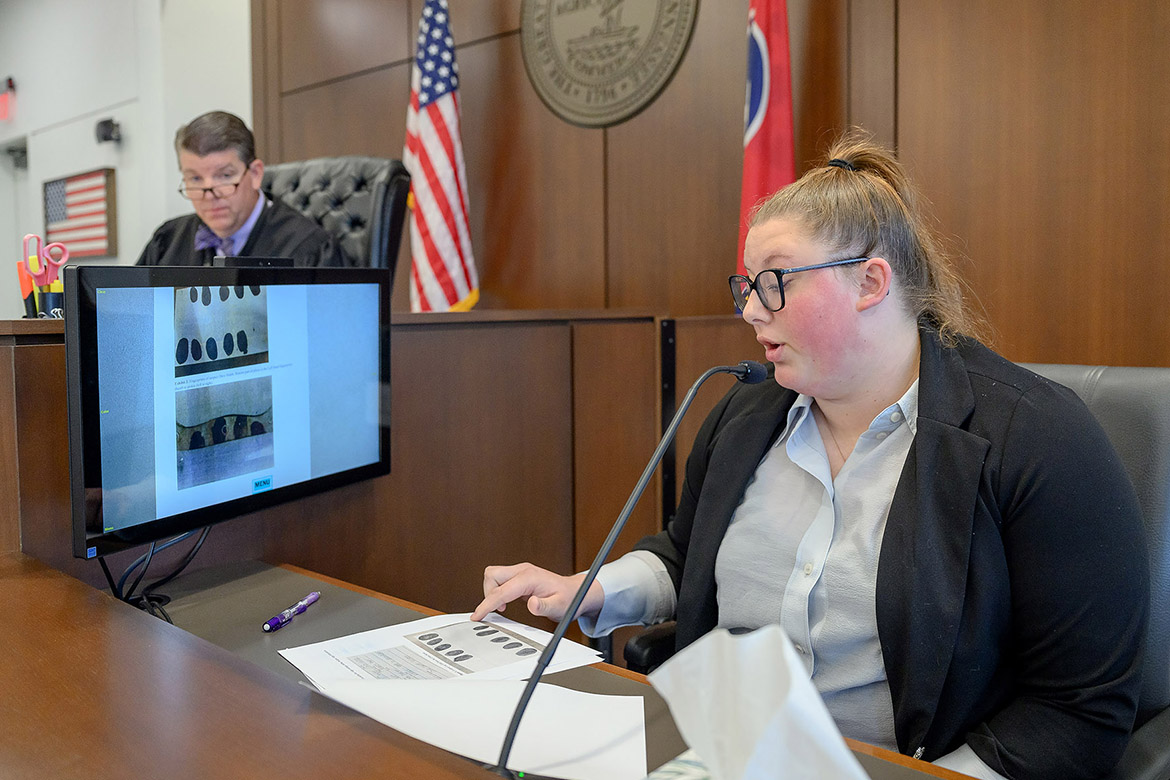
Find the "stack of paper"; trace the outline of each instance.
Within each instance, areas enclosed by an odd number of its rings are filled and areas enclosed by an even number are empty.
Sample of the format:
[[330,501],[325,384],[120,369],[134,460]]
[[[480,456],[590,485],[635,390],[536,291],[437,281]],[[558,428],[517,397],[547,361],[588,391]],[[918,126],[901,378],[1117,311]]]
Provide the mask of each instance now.
[[[316,685],[332,680],[372,679],[433,680],[459,678],[507,680],[520,680],[529,677],[551,634],[494,614],[479,622],[471,622],[467,613],[431,617],[280,651],[282,655]],[[602,658],[597,652],[579,643],[564,640],[558,646],[546,673],[551,673],[599,662]]]
[[[481,622],[471,622],[466,614],[437,616],[280,651],[324,694],[399,731],[442,748],[485,763],[495,763],[520,694],[551,634],[493,614]],[[590,695],[543,683],[537,686],[517,734],[508,768],[573,780],[637,780],[646,774],[645,727],[642,697]],[[600,661],[597,651],[571,641],[561,641],[547,670],[551,673]]]

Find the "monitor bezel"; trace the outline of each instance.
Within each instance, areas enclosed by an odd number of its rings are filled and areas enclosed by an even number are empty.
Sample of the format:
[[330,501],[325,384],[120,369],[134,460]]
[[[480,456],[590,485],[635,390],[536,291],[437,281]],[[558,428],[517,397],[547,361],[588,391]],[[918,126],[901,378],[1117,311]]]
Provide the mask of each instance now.
[[[72,539],[74,557],[85,559],[100,557],[171,537],[314,494],[388,474],[391,468],[390,431],[390,274],[386,269],[178,266],[111,266],[78,264],[64,267],[65,339]],[[379,461],[331,474],[110,532],[96,533],[87,527],[86,487],[101,484],[97,381],[97,332],[96,289],[104,287],[151,287],[174,288],[197,286],[342,284],[371,284],[379,285],[379,410],[380,418]]]

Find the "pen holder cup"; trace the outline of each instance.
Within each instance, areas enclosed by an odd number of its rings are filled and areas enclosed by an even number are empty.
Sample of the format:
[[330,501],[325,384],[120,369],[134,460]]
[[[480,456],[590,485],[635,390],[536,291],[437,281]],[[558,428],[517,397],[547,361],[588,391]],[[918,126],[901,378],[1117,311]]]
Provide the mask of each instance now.
[[37,292],[37,318],[44,318],[63,319],[64,315],[63,310],[63,291]]

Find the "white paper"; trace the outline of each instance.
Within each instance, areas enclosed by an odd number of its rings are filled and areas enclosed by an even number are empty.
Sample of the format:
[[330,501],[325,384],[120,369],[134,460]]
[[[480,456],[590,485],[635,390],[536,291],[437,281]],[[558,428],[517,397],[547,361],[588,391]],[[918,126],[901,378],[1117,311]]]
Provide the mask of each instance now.
[[[519,728],[507,766],[512,769],[575,780],[639,780],[646,776],[645,727],[642,697],[587,694],[539,682]],[[525,683],[517,681],[462,679],[432,681],[406,680],[334,680],[321,688],[322,693],[392,728],[452,752],[492,765],[497,761],[506,731]]]
[[725,630],[715,630],[681,651],[648,677],[650,681],[663,696],[686,743],[701,757],[715,780],[763,780],[771,778],[819,780],[826,778],[869,780],[842,737],[785,633],[776,624],[743,635],[733,636]]
[[[493,613],[480,622],[469,621],[470,613],[434,616],[312,644],[281,650],[280,654],[320,688],[330,681],[359,679],[436,680],[456,678],[499,680],[521,680],[529,677],[551,634]],[[599,662],[602,658],[595,650],[569,640],[561,640],[546,672],[551,673]]]

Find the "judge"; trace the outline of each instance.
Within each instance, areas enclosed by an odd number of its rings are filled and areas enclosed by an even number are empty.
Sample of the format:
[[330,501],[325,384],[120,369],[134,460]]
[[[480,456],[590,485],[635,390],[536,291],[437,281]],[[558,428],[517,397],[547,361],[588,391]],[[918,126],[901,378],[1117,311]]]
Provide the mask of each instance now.
[[347,264],[334,239],[323,228],[283,202],[267,200],[260,189],[265,164],[256,157],[254,136],[241,119],[227,112],[213,111],[196,118],[176,132],[175,145],[182,181],[179,192],[193,203],[195,213],[169,220],[157,229],[137,260],[137,265],[215,265],[216,257],[248,256],[292,258],[296,266],[339,266]]

